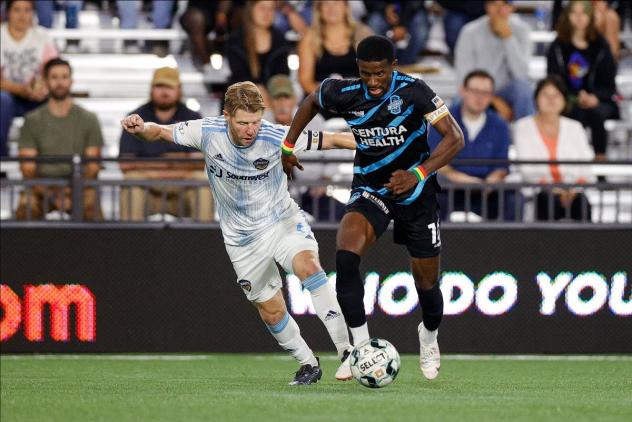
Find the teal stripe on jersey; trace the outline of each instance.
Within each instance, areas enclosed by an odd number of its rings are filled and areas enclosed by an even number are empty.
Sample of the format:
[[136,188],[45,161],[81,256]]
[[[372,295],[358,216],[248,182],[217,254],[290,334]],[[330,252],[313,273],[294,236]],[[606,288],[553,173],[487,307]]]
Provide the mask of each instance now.
[[414,105],[410,105],[403,113],[391,121],[387,126],[390,127],[395,127],[397,126],[411,114],[414,108]]
[[351,120],[346,122],[351,126],[355,126],[360,125],[364,123],[374,115],[381,107],[386,101],[388,101],[393,94],[406,86],[408,86],[408,82],[402,82],[396,89],[391,92],[377,105],[368,111],[364,116]]
[[425,121],[420,128],[412,133],[406,140],[406,141],[390,154],[378,161],[369,165],[364,167],[356,166],[354,168],[354,174],[360,174],[365,175],[378,169],[390,163],[400,156],[412,142],[420,136],[424,134],[426,130],[426,126]]
[[341,92],[346,92],[356,90],[361,88],[361,84],[355,84],[341,89]]

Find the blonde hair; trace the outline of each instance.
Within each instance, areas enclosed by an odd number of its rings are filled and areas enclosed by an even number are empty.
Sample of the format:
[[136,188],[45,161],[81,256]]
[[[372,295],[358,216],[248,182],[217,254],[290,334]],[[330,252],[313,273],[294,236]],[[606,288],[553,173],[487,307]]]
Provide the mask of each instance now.
[[[257,2],[256,0],[250,0],[245,3],[243,14],[242,28],[244,35],[244,48],[246,55],[250,72],[253,78],[259,78],[261,71],[261,66],[256,49],[255,25],[253,17],[254,10],[253,9]],[[269,27],[268,31],[272,31]]]
[[[323,53],[323,46],[325,35],[324,31],[325,29],[325,25],[323,25],[320,8],[322,1],[315,1],[313,5],[313,9],[312,24],[309,30],[311,32],[312,48],[318,58],[321,58]],[[357,24],[352,15],[351,7],[349,7],[348,1],[344,1],[346,8],[345,22],[347,29],[347,33],[346,35],[349,39],[350,46],[354,42],[353,35],[355,33]]]
[[253,113],[264,110],[265,106],[262,95],[256,85],[249,81],[235,83],[229,86],[225,94],[225,98],[224,111],[228,113],[230,116],[234,116],[237,110],[241,109],[248,112]]

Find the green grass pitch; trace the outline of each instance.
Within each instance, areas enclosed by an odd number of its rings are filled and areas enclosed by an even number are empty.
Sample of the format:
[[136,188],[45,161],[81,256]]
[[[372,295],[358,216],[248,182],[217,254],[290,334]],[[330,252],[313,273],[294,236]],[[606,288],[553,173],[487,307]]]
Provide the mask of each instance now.
[[509,357],[475,357],[443,356],[440,378],[432,382],[422,379],[415,355],[403,356],[402,369],[395,383],[383,389],[371,390],[353,381],[342,383],[333,379],[337,363],[332,355],[323,355],[324,377],[318,385],[293,387],[287,385],[298,365],[282,355],[212,355],[51,355],[37,356],[2,355],[0,359],[0,418],[2,422],[173,421],[452,421],[632,421],[632,356],[604,357],[599,359],[569,358],[513,359]]

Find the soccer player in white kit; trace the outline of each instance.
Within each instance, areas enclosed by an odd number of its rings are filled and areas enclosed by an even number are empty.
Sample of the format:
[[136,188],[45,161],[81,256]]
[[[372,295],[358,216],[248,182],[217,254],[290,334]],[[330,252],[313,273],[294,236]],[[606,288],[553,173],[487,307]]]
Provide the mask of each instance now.
[[[342,362],[336,373],[337,380],[351,379],[348,355],[351,348],[346,324],[334,292],[319,262],[318,246],[310,227],[298,205],[289,196],[286,177],[281,164],[281,145],[290,127],[269,123],[261,118],[265,107],[259,89],[251,82],[240,82],[230,86],[225,95],[223,116],[187,121],[171,125],[160,125],[144,121],[137,115],[131,115],[120,121],[125,130],[146,141],[164,140],[199,149],[205,156],[205,166],[216,203],[226,248],[237,275],[238,283],[282,348],[289,352],[301,365],[291,385],[315,384],[323,375],[319,362],[302,337],[298,325],[288,312],[281,291],[282,282],[276,265],[277,261],[288,273],[294,273],[310,293],[316,312],[328,331]],[[338,134],[306,131],[299,139],[294,151],[340,148],[355,149],[355,142],[352,134]]]

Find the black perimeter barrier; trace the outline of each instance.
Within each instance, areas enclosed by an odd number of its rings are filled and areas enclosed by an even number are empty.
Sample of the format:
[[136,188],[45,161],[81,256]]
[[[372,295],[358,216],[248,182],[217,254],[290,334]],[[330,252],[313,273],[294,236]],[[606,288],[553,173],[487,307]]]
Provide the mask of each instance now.
[[[138,227],[66,225],[40,228],[6,227],[1,228],[0,348],[3,353],[24,352],[282,352],[239,288],[218,227]],[[632,231],[629,226],[501,227],[445,227],[442,233],[442,283],[447,311],[440,329],[441,352],[460,353],[632,353],[632,314],[631,283],[627,278],[632,272]],[[368,318],[371,334],[392,341],[401,352],[418,352],[417,326],[421,317],[404,247],[393,244],[391,231],[386,233],[363,260],[362,271],[366,280],[366,302],[372,312]],[[288,306],[309,345],[317,351],[333,351],[333,346],[321,322],[313,315],[297,280],[289,275],[284,286]],[[335,226],[316,227],[322,263],[327,272],[335,271]]]

